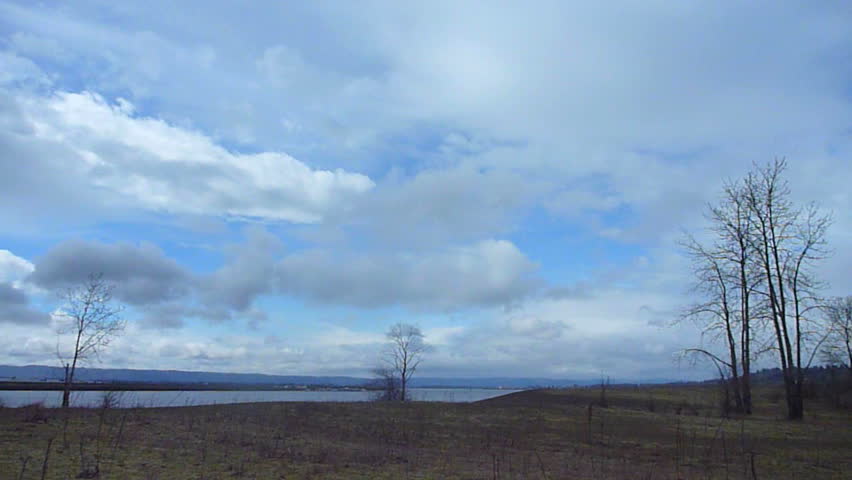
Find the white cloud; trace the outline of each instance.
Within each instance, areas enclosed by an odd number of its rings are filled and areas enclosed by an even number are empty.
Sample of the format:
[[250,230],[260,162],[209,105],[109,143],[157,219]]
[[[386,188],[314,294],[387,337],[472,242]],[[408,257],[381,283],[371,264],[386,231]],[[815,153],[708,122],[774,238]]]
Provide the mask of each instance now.
[[28,276],[34,269],[34,265],[26,259],[17,256],[8,250],[0,249],[0,282],[6,282],[15,283],[19,282]]
[[476,306],[509,305],[523,299],[539,286],[535,273],[538,268],[513,244],[505,240],[487,240],[471,245],[415,255],[402,253],[379,255],[336,255],[331,252],[318,250],[290,255],[281,260],[277,267],[277,291],[325,303],[370,307],[405,305],[416,309],[437,310],[451,310]]
[[69,240],[55,246],[37,260],[31,275],[27,279],[28,283],[48,290],[61,291],[65,288],[83,284],[92,274],[102,274],[105,281],[115,285],[116,299],[136,305],[151,305],[187,296],[193,285],[192,275],[173,260],[165,256],[160,248],[150,243],[135,245],[127,243],[108,244],[78,240]]
[[346,201],[369,190],[375,185],[368,177],[340,170],[313,170],[305,164],[283,153],[269,152],[241,154],[228,151],[203,134],[175,126],[156,118],[134,116],[134,107],[122,98],[112,105],[96,94],[59,92],[49,98],[32,96],[19,102],[33,131],[32,136],[17,139],[22,142],[53,144],[66,153],[65,168],[68,174],[84,178],[87,183],[81,189],[95,189],[126,206],[165,213],[249,217],[298,222],[319,222],[329,211],[345,208]]
[[49,316],[45,313],[32,308],[30,304],[30,294],[39,292],[24,281],[34,269],[34,265],[27,260],[17,256],[8,250],[0,249],[0,324],[40,325],[49,322]]
[[508,306],[522,301],[542,287],[542,280],[537,276],[538,266],[509,241],[490,239],[466,245],[410,251],[376,251],[364,253],[351,249],[308,249],[286,253],[277,237],[262,229],[246,229],[246,241],[229,249],[229,258],[221,268],[199,281],[206,305],[226,305],[241,311],[247,309],[257,297],[264,295],[280,295],[311,301],[318,305],[338,305],[371,309],[398,306],[427,311],[452,311],[485,306]]
[[512,230],[521,209],[532,204],[548,186],[540,179],[503,171],[493,171],[461,165],[454,167],[426,169],[408,178],[386,178],[372,193],[357,199],[348,215],[333,219],[344,225],[369,234],[372,240],[381,243],[421,247],[476,241],[485,237],[502,235]]
[[[585,380],[598,378],[602,374],[625,380],[676,379],[700,377],[708,372],[701,369],[695,372],[679,372],[673,354],[683,346],[680,339],[688,332],[684,329],[649,324],[648,315],[643,313],[648,304],[663,308],[673,306],[672,299],[647,290],[608,288],[591,297],[572,299],[542,299],[529,301],[517,311],[499,313],[457,331],[446,338],[424,366],[435,374],[476,375],[480,365],[487,365],[494,375],[537,377],[559,377]],[[665,317],[670,314],[656,313]]]

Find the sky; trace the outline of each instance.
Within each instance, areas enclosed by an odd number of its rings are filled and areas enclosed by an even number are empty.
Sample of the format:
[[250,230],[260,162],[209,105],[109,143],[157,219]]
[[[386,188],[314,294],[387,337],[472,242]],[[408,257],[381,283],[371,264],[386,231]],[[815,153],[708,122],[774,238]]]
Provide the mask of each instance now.
[[842,2],[627,2],[507,1],[127,2],[0,2],[0,364],[54,364],[67,339],[55,334],[62,321],[58,292],[96,272],[115,285],[128,327],[91,366],[324,375],[366,375],[377,362],[385,331],[397,321],[418,325],[433,348],[421,366],[421,375],[456,377],[506,376],[637,380],[702,378],[712,371],[677,360],[677,351],[703,342],[694,325],[671,326],[690,299],[689,266],[677,244],[684,231],[702,235],[705,205],[718,199],[723,184],[776,157],[786,157],[793,200],[818,203],[835,218],[827,237],[834,253],[820,270],[828,295],[852,295],[852,35],[852,7]]

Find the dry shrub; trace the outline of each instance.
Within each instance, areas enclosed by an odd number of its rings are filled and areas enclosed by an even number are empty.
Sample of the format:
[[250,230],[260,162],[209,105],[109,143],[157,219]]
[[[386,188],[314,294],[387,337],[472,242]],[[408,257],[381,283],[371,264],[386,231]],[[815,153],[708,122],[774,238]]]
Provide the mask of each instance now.
[[48,413],[42,402],[35,402],[30,404],[20,407],[23,414],[23,420],[28,423],[46,423],[49,419]]

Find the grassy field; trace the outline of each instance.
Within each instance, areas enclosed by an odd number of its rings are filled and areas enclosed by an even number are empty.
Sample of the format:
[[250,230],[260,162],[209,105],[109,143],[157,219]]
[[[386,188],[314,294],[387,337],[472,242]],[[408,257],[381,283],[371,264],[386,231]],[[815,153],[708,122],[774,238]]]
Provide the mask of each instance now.
[[776,390],[758,390],[756,414],[748,418],[719,418],[717,389],[710,386],[658,386],[650,387],[609,387],[603,400],[599,388],[528,391],[473,404],[273,403],[147,409],[74,409],[67,412],[33,406],[15,409],[0,409],[0,480],[49,478],[172,479],[288,478],[469,479],[738,479],[777,479],[852,478],[852,412],[810,403],[806,420],[792,423],[783,419],[783,401]]

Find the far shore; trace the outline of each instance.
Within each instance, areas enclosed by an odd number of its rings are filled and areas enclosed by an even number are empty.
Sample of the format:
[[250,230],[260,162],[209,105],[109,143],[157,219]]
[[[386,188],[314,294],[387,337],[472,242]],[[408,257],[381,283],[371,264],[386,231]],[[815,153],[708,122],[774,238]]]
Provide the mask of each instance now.
[[[380,388],[370,385],[356,385],[346,386],[324,385],[270,384],[201,383],[164,383],[128,382],[75,382],[70,390],[77,391],[374,391]],[[0,386],[0,391],[61,391],[65,388],[63,382],[1,381]],[[444,389],[507,390],[502,388],[468,386],[470,387],[430,385],[431,386],[417,386],[418,389],[427,388]]]
[[[218,383],[156,383],[134,382],[75,382],[72,386],[72,391],[357,391],[374,390],[372,386],[291,385],[283,384],[240,384]],[[65,388],[63,382],[0,381],[0,391],[61,391]]]

